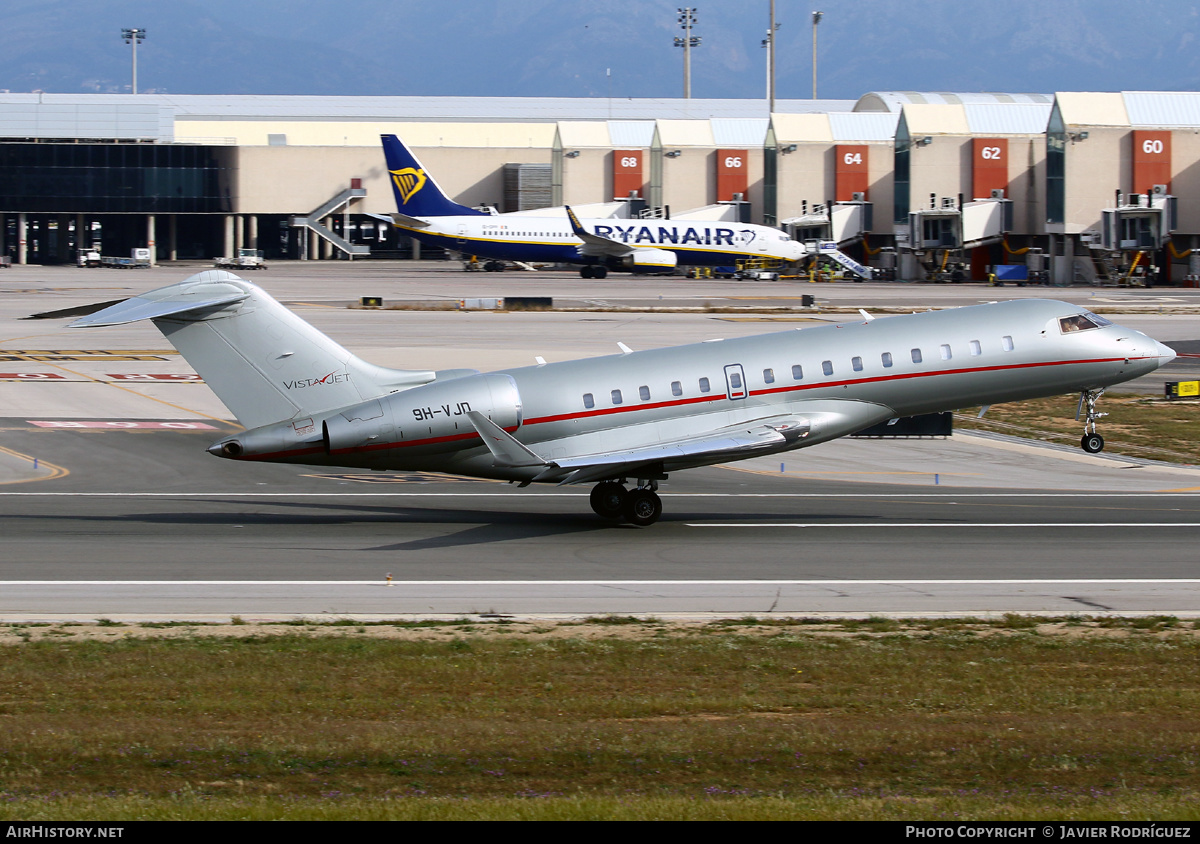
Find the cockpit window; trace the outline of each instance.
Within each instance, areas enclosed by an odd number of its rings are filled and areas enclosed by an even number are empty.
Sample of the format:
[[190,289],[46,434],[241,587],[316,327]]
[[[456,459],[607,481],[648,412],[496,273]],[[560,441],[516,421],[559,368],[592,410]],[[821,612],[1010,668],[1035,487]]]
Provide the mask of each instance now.
[[1059,322],[1061,333],[1069,333],[1094,329],[1101,327],[1091,317],[1082,314],[1060,318]]

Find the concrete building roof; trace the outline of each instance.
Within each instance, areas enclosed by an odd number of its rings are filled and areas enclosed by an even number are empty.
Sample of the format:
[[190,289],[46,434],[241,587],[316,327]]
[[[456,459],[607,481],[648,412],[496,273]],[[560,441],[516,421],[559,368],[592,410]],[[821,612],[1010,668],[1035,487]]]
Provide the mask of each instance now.
[[974,134],[997,135],[1044,134],[1052,108],[1052,103],[968,103],[963,106],[970,132]]
[[687,120],[659,120],[656,124],[660,143],[664,146],[687,146],[710,147],[715,146],[713,135],[709,121]]
[[710,121],[714,143],[721,147],[762,147],[765,141],[769,120],[764,118],[715,118]]
[[[762,99],[595,98],[477,97],[382,97],[138,94],[136,98],[126,94],[0,94],[0,103],[20,103],[72,105],[126,105],[132,101],[169,110],[177,121],[261,120],[268,121],[385,122],[437,122],[607,120],[698,119],[723,118],[766,118],[768,104]],[[784,100],[776,100],[777,113],[809,113],[835,110],[848,111],[854,105],[852,100]]]
[[[631,121],[615,121],[611,120],[606,122],[610,139],[609,145],[620,148],[629,147],[627,148],[649,147],[652,142],[655,126],[653,120]],[[559,125],[565,127],[574,121],[565,121]]]
[[821,142],[828,143],[834,140],[828,116],[824,114],[791,115],[787,114],[772,114],[772,125],[775,132],[776,142],[780,144]]
[[904,105],[902,110],[909,132],[913,135],[946,134],[964,135],[971,134],[964,106],[960,104],[924,104],[912,103]]
[[1135,126],[1158,127],[1200,127],[1200,92],[1124,92],[1122,95],[1130,124]]
[[870,141],[890,141],[894,140],[900,112],[874,113],[863,113],[829,113],[828,118],[833,139],[839,142]]
[[1128,126],[1130,123],[1123,96],[1119,93],[1103,92],[1061,92],[1056,95],[1056,102],[1065,125],[1100,126]]
[[852,109],[856,112],[889,111],[897,112],[906,105],[938,104],[947,105],[986,104],[1037,104],[1050,105],[1055,97],[1050,94],[978,93],[910,92],[870,92],[861,96]]

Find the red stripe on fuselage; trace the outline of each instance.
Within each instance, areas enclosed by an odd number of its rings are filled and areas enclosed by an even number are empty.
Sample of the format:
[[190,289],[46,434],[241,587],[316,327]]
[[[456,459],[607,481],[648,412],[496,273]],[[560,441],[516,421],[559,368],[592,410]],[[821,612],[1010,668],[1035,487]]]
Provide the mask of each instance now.
[[[1050,361],[947,370],[903,373],[835,381],[822,381],[749,391],[750,397],[825,388],[950,375],[955,375],[1058,366],[1109,363],[1125,360],[1147,360],[1148,356],[1127,358],[1123,357],[1061,361]],[[729,400],[725,393],[709,396],[683,398],[676,400],[589,410],[531,418],[523,422],[523,426],[590,418],[646,410],[652,410],[725,400]],[[473,432],[415,440],[383,443],[337,450],[329,453],[332,456],[435,444],[445,442],[480,439],[478,433]],[[325,452],[323,448],[317,447],[258,455],[246,455],[236,459],[256,461],[273,460]],[[504,428],[509,433],[516,431],[517,427]]]
[[[903,373],[834,381],[823,381],[760,389],[750,391],[750,397],[825,388],[938,376],[988,372],[1052,366],[1104,363],[1126,360],[1142,360],[1146,357],[1130,358],[1119,357],[1115,358],[1063,361],[1053,361],[934,371]],[[729,398],[723,392],[716,395],[670,401],[616,407],[531,418],[524,421],[523,425],[530,425],[587,418],[604,415],[677,406],[701,402],[716,401]]]

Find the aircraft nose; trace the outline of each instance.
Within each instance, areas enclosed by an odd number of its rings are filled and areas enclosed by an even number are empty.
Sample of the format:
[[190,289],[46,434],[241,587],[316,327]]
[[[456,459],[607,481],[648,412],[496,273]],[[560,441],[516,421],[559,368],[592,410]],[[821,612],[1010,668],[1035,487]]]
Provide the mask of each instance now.
[[1156,348],[1155,354],[1159,359],[1159,367],[1163,366],[1171,362],[1177,356],[1174,350],[1158,341],[1154,341]]

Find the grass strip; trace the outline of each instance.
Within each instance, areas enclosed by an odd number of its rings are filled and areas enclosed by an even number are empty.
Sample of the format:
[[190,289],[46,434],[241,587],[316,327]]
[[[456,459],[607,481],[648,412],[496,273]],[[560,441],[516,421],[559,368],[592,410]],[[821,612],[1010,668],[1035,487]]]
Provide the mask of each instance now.
[[904,622],[885,618],[831,623],[746,620],[686,625],[638,620],[589,624],[317,625],[266,630],[252,624],[173,630],[97,626],[86,637],[80,628],[8,627],[0,645],[0,816],[6,819],[259,818],[920,818],[1197,819],[1200,815],[1199,630],[1174,618],[1045,620],[1013,616],[995,621]]
[[[1106,439],[1105,452],[1185,464],[1200,463],[1200,439],[1195,435],[1200,428],[1200,402],[1171,400],[1134,395],[1107,394],[1100,400],[1099,409],[1109,415],[1099,421],[1099,431]],[[1057,396],[1049,398],[994,405],[983,419],[976,418],[977,411],[956,413],[954,419],[955,428],[988,430],[1020,437],[1077,445],[1083,433],[1083,421],[1075,419],[1079,396]]]

